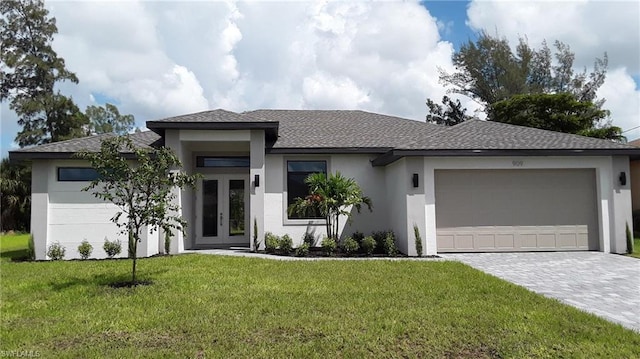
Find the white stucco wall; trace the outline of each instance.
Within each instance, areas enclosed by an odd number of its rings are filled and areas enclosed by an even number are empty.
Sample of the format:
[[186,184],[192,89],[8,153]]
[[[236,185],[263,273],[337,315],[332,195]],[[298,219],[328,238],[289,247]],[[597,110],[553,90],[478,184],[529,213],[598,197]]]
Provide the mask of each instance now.
[[[61,182],[57,180],[57,167],[89,167],[88,162],[76,160],[57,160],[48,162],[42,161],[35,161],[33,167],[41,177],[38,181],[45,179],[48,196],[48,204],[46,208],[46,237],[44,250],[37,250],[37,259],[45,259],[46,249],[53,243],[58,242],[66,248],[65,259],[81,258],[76,248],[85,238],[93,247],[92,258],[103,258],[107,255],[102,248],[106,237],[110,242],[117,239],[122,242],[122,252],[119,256],[127,256],[127,237],[119,233],[120,229],[110,220],[119,209],[114,205],[96,198],[89,192],[82,191],[90,182]],[[44,216],[44,200],[40,198],[34,207],[39,216]],[[41,242],[41,230],[33,231],[35,241]],[[41,220],[32,216],[32,222]],[[36,225],[34,229],[40,226]]]
[[313,233],[320,239],[326,235],[324,221],[304,220],[287,220],[286,215],[286,160],[327,160],[328,171],[332,173],[339,172],[346,177],[355,178],[362,190],[364,195],[371,198],[373,205],[372,213],[364,206],[359,214],[354,208],[351,215],[353,220],[349,225],[342,217],[340,221],[340,233],[342,238],[350,235],[354,232],[359,231],[368,235],[373,232],[388,229],[390,224],[388,217],[389,209],[385,188],[385,169],[371,166],[370,160],[377,156],[371,155],[358,154],[316,155],[301,155],[295,156],[276,154],[268,154],[265,159],[264,198],[264,230],[280,236],[288,234],[292,237],[295,246],[300,244],[306,231]]

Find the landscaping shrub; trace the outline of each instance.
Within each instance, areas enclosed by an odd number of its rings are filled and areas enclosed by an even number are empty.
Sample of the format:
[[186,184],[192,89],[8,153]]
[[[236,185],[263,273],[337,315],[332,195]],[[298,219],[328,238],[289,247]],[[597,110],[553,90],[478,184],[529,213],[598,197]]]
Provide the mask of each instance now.
[[418,226],[415,223],[413,227],[414,231],[415,239],[415,244],[417,255],[418,257],[422,257],[423,253],[423,250],[422,241]]
[[361,245],[361,247],[363,251],[366,255],[372,255],[376,248],[376,243],[375,239],[371,236],[367,236],[363,238]]
[[308,256],[309,252],[309,248],[310,248],[308,243],[304,243],[295,249],[295,256],[300,257],[304,257]]
[[165,233],[164,244],[164,248],[165,254],[170,254],[171,242],[171,238],[172,234],[170,231],[166,231]]
[[380,253],[385,253],[384,248],[385,239],[387,236],[387,231],[378,231],[372,233],[372,237],[375,241],[376,243],[376,247],[374,251]]
[[93,247],[85,238],[78,247],[78,251],[82,259],[88,259],[93,251]]
[[632,254],[634,251],[634,240],[630,229],[628,223],[626,223],[626,232],[627,248],[627,252],[628,254]]
[[365,236],[364,233],[360,232],[361,231],[357,231],[353,233],[351,237],[359,244],[357,245],[361,245],[362,241],[363,240]]
[[324,237],[321,243],[321,247],[324,254],[328,256],[332,256],[335,251],[337,247],[337,243],[336,242],[333,238],[325,237]]
[[27,255],[26,253],[27,260],[33,261],[34,259],[35,261],[35,248],[33,235],[30,235],[28,241]]
[[395,256],[399,253],[395,245],[395,237],[393,232],[389,231],[386,236],[384,240],[383,249],[384,247],[384,253],[389,256]]
[[66,250],[64,246],[62,246],[59,242],[55,242],[49,246],[47,252],[47,256],[52,260],[61,260],[64,258]]
[[342,244],[342,248],[345,254],[348,255],[352,255],[358,252],[359,248],[360,247],[358,243],[355,239],[351,237],[347,237],[343,242]]
[[108,258],[112,258],[117,255],[121,253],[122,247],[121,249],[121,244],[120,240],[110,241],[105,237],[105,242],[103,246],[103,248],[108,257]]
[[316,247],[317,245],[317,239],[313,233],[306,232],[303,237],[303,243],[307,243],[310,248],[312,247]]
[[260,242],[258,239],[258,229],[257,220],[254,216],[254,223],[253,244],[254,252],[257,252],[259,249],[261,243]]
[[284,234],[279,241],[279,249],[281,253],[287,255],[291,253],[293,249],[293,244],[292,239],[288,234]]
[[280,240],[279,237],[270,232],[266,232],[265,235],[265,251],[268,253],[275,253],[278,248]]

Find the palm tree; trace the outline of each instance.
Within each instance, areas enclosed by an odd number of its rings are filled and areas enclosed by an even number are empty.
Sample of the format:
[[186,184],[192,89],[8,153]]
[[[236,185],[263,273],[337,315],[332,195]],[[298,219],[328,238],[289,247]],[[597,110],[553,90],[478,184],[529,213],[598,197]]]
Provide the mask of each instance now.
[[362,203],[366,205],[371,212],[372,204],[371,199],[363,195],[359,186],[353,178],[347,178],[336,172],[335,174],[331,174],[327,177],[324,173],[315,173],[311,174],[305,179],[305,183],[309,186],[309,195],[304,198],[296,198],[295,201],[288,209],[290,215],[295,213],[302,216],[316,215],[318,214],[326,220],[326,224],[327,236],[338,241],[339,220],[341,215],[346,216],[347,221],[351,221],[351,207],[355,208],[360,213]]

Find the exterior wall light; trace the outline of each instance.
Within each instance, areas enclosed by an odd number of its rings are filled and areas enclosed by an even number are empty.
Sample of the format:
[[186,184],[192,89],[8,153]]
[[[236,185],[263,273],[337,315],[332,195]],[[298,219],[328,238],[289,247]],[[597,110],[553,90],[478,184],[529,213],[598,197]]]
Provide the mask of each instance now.
[[419,186],[419,177],[418,173],[414,173],[412,179],[413,186],[414,188],[418,188]]
[[620,185],[625,186],[627,182],[626,175],[626,173],[624,172],[620,172],[619,179]]
[[259,187],[260,185],[260,178],[259,174],[256,174],[254,177],[254,183],[255,187]]

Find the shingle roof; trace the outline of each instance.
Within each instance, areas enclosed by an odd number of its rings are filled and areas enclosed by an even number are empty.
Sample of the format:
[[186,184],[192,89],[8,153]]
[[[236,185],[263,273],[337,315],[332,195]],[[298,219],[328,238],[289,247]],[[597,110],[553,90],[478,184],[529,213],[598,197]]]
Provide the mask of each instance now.
[[272,120],[256,118],[245,114],[241,114],[221,109],[215,109],[217,110],[212,110],[189,114],[182,115],[160,119],[158,120],[148,121],[148,123],[226,123],[249,122],[278,122]]
[[633,141],[629,142],[629,144],[636,147],[640,147],[640,138],[638,139],[637,139]]
[[472,120],[447,128],[443,131],[397,148],[401,149],[448,150],[471,150],[475,149],[482,150],[561,150],[594,149],[629,149],[634,147],[628,145],[611,141],[582,136],[507,124],[490,121],[476,120]]
[[255,118],[271,121],[279,121],[278,139],[272,148],[355,148],[388,149],[404,145],[443,131],[440,126],[412,120],[391,116],[356,110],[257,110],[243,113]]
[[[100,134],[86,137],[51,143],[41,145],[18,150],[10,151],[10,155],[15,158],[24,157],[33,158],[40,154],[53,154],[57,157],[69,157],[75,153],[83,151],[96,152],[100,150],[101,141],[114,136],[113,134]],[[151,131],[145,131],[128,135],[136,146],[140,148],[152,148],[163,144],[163,139],[157,134]]]
[[[391,149],[402,151],[426,151],[430,153],[441,151],[505,150],[509,151],[530,150],[602,150],[606,151],[631,150],[631,154],[636,157],[640,156],[640,150],[632,146],[611,141],[474,119],[452,127],[447,127],[391,116],[356,110],[259,110],[237,113],[219,109],[146,122],[156,124],[158,130],[167,124],[174,127],[188,124],[219,125],[228,126],[223,128],[235,128],[234,124],[267,129],[278,136],[270,150],[275,151],[331,150],[350,152],[354,150],[365,150],[369,152],[383,153]],[[69,157],[79,151],[99,151],[101,141],[111,136],[106,134],[47,144],[10,152],[11,158],[60,158]],[[162,136],[151,131],[129,135],[138,147],[155,147],[163,144]]]

